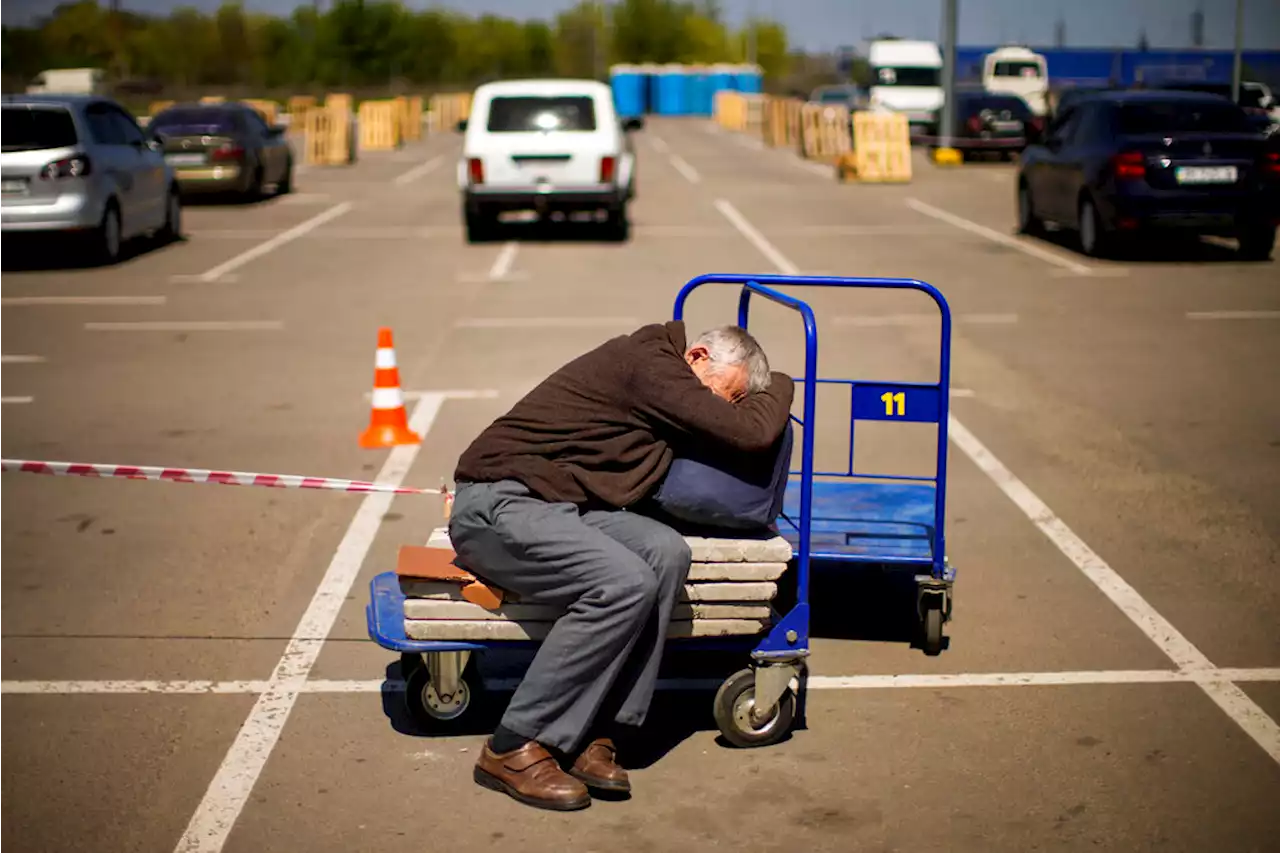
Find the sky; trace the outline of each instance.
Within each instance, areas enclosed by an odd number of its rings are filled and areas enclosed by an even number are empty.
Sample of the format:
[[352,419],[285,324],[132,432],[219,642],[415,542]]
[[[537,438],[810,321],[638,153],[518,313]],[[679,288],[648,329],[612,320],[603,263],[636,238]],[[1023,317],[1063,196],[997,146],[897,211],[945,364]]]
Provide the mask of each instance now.
[[[1068,46],[1095,47],[1134,46],[1143,30],[1152,48],[1180,48],[1191,46],[1190,16],[1198,6],[1205,14],[1205,47],[1227,49],[1233,46],[1235,0],[959,0],[959,44],[985,46],[1009,41],[1052,46],[1055,22],[1060,15],[1065,22]],[[786,26],[792,45],[809,50],[830,50],[842,45],[857,46],[880,32],[889,32],[904,38],[939,39],[943,0],[718,0],[729,22],[741,22],[753,9],[761,16],[773,18]],[[474,15],[490,13],[519,18],[553,18],[557,12],[575,5],[576,0],[401,0],[408,8],[447,7]],[[1280,49],[1280,0],[1244,0],[1246,49]],[[60,0],[3,0],[3,23],[14,24],[51,11]],[[122,0],[123,7],[134,11],[166,13],[183,4],[213,11],[222,0]],[[242,0],[246,8],[280,14],[298,6],[297,0]]]

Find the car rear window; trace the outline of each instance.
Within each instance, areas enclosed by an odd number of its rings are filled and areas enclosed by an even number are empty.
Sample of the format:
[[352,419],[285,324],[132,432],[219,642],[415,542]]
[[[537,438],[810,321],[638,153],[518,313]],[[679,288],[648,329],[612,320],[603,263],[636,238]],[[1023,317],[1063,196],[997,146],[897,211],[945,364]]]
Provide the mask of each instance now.
[[78,140],[75,125],[69,111],[64,108],[5,106],[3,110],[3,120],[0,124],[0,141],[3,151],[41,150],[73,146]]
[[487,130],[491,132],[580,131],[595,131],[596,119],[593,99],[589,96],[504,96],[495,98],[490,102]]
[[998,114],[1008,112],[1010,117],[1024,119],[1029,117],[1030,111],[1025,101],[1020,98],[1011,96],[987,96],[980,95],[958,98],[961,114],[966,116],[978,114],[987,111]]
[[179,109],[163,112],[154,117],[150,124],[150,129],[172,136],[191,135],[216,135],[232,133],[238,129],[234,115],[224,110]]
[[1120,133],[1129,135],[1150,134],[1165,134],[1183,132],[1207,132],[1248,133],[1254,130],[1243,110],[1233,104],[1194,100],[1170,101],[1123,104],[1119,110],[1118,127]]

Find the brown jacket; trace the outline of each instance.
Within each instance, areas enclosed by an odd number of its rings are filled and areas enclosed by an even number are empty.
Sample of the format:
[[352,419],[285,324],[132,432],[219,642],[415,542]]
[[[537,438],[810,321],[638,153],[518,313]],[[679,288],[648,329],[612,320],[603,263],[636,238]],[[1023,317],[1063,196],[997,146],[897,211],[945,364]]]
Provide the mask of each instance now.
[[673,456],[673,445],[715,443],[740,452],[764,451],[772,446],[786,427],[794,392],[792,379],[775,371],[769,388],[733,404],[720,398],[703,385],[684,359],[686,336],[683,322],[646,325],[632,334],[615,338],[561,367],[480,434],[460,458],[454,475],[456,481],[487,482],[509,479],[519,481],[544,500],[627,508],[645,496],[663,479]]

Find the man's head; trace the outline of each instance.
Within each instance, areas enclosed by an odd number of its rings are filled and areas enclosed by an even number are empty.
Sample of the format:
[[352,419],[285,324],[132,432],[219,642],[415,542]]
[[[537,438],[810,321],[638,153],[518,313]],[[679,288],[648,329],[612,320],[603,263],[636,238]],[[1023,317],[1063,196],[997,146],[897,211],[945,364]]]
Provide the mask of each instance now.
[[725,326],[705,331],[688,346],[684,358],[704,385],[724,399],[735,402],[748,394],[766,390],[770,381],[770,368],[766,355],[756,340],[745,330],[736,326]]

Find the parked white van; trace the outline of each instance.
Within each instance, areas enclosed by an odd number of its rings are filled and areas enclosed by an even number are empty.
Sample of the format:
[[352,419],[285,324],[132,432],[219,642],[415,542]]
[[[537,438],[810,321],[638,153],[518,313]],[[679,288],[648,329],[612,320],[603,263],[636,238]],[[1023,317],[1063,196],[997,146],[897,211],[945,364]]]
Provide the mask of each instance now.
[[496,81],[475,89],[468,119],[458,124],[465,136],[457,177],[469,241],[486,240],[503,211],[536,211],[542,219],[549,213],[603,212],[606,226],[614,239],[625,240],[628,233],[627,203],[634,193],[635,155],[627,132],[641,128],[641,118],[630,118],[624,123],[616,113],[611,87],[594,80],[545,80]]
[[988,92],[1021,96],[1026,101],[1033,114],[1041,116],[1046,115],[1049,84],[1046,58],[1025,47],[1008,46],[1000,48],[984,56],[982,74],[983,86]]
[[868,54],[872,75],[870,90],[871,107],[905,114],[911,126],[924,126],[935,119],[935,113],[943,107],[944,91],[941,84],[942,56],[938,45],[932,42],[891,39],[872,41]]

